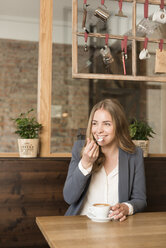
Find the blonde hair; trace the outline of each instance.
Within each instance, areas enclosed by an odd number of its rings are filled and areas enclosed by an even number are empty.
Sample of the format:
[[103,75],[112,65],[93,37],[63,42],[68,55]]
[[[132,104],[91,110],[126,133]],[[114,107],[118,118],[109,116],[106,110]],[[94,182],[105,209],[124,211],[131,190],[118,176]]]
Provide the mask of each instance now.
[[[125,151],[129,153],[134,153],[135,151],[135,146],[131,139],[129,132],[129,126],[122,106],[121,105],[117,100],[113,99],[105,99],[96,104],[92,109],[90,115],[87,128],[86,135],[86,142],[89,137],[90,140],[94,139],[92,133],[92,122],[94,115],[97,110],[101,109],[105,110],[109,112],[112,118],[114,127],[115,129],[115,136],[118,147]],[[93,166],[93,171],[97,170],[101,167],[105,160],[105,156],[102,152],[100,146],[99,148],[99,155]],[[85,145],[86,147],[86,143],[85,141]]]

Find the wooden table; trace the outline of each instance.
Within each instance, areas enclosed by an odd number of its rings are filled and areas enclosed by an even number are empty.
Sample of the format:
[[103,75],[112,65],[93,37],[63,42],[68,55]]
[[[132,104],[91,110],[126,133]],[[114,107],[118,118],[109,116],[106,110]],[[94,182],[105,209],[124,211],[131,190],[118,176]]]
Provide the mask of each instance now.
[[122,222],[116,221],[112,221],[105,223],[101,223],[93,222],[85,216],[59,216],[41,217],[37,217],[36,220],[37,224],[51,248],[119,248],[162,248],[166,247],[166,212],[156,212],[152,213],[139,213],[132,216],[128,217],[126,221]]

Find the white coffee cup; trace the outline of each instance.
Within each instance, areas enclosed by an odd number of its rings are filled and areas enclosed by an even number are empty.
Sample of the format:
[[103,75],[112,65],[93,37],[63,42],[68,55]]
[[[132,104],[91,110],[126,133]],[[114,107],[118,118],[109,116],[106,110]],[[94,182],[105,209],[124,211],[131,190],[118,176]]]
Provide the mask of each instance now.
[[139,56],[140,61],[141,60],[150,58],[150,54],[149,54],[147,49],[144,48],[140,53]]
[[166,10],[164,9],[160,9],[160,8],[154,12],[152,19],[154,21],[164,24],[166,23]]
[[89,208],[89,212],[95,217],[100,218],[107,218],[110,211],[111,206],[109,204],[101,203],[97,203],[95,204],[94,204]]

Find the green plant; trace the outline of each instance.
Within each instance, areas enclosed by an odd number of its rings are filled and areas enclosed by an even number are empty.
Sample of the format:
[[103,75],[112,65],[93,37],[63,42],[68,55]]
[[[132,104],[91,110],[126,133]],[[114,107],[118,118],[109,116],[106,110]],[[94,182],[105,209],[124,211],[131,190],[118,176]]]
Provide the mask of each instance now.
[[129,129],[130,135],[133,141],[134,140],[148,140],[150,137],[153,138],[153,134],[155,134],[155,133],[152,128],[152,127],[149,126],[147,122],[134,119],[130,125],[129,124]]
[[15,133],[19,135],[22,139],[33,139],[38,138],[39,134],[40,129],[41,131],[42,125],[43,124],[39,124],[36,119],[35,117],[31,117],[30,114],[35,109],[31,109],[25,113],[21,113],[18,118],[11,119],[14,121],[14,122],[16,126],[16,130]]

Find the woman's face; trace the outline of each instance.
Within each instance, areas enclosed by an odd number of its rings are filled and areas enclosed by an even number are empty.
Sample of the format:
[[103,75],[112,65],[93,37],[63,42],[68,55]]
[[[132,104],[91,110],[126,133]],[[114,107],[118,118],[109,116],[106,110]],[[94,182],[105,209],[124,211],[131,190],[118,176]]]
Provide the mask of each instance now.
[[115,129],[113,124],[112,117],[109,112],[103,109],[100,109],[96,111],[92,120],[92,134],[95,139],[99,145],[103,147],[103,146],[107,146],[113,144],[115,141]]

